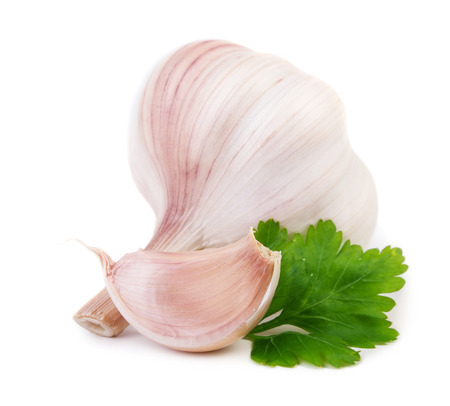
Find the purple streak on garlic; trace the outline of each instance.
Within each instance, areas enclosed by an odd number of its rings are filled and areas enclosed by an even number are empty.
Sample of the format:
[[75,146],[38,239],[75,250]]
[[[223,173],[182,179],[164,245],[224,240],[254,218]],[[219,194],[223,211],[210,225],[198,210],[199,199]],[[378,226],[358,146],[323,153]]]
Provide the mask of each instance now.
[[268,309],[277,285],[280,271],[280,253],[270,251],[254,239],[253,230],[244,238],[226,247],[189,252],[161,252],[142,250],[126,255],[116,263],[110,259],[105,262],[106,254],[95,251],[103,260],[108,292],[114,303],[126,320],[145,336],[167,347],[187,351],[207,351],[221,348],[243,337],[257,325]]
[[168,251],[187,251],[228,244],[242,237],[248,228],[272,217],[292,231],[304,232],[307,226],[321,219],[332,219],[340,230],[355,243],[365,244],[373,232],[377,214],[377,201],[374,183],[368,170],[351,148],[347,135],[344,107],[336,92],[322,81],[299,70],[287,61],[274,56],[257,53],[246,48],[222,41],[208,41],[190,44],[174,52],[151,75],[144,89],[137,116],[137,126],[130,139],[130,162],[133,176],[140,190],[156,214],[156,233],[147,248]]

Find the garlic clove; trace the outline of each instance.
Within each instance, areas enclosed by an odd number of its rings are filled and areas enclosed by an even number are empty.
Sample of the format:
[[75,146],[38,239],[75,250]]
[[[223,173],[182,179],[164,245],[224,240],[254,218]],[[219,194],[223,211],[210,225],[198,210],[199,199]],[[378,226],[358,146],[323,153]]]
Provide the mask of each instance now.
[[352,149],[348,138],[344,105],[334,89],[322,81],[300,70],[290,63],[276,56],[259,53],[238,45],[222,41],[205,41],[189,44],[173,52],[150,76],[143,90],[141,101],[135,116],[136,126],[130,137],[130,165],[136,184],[156,214],[156,230],[147,248],[166,251],[187,251],[226,245],[244,236],[248,228],[262,220],[275,219],[290,230],[303,233],[307,227],[321,219],[331,219],[349,240],[360,245],[367,243],[374,229],[377,215],[377,199],[374,183],[368,170]]
[[257,325],[266,313],[274,294],[279,278],[281,253],[271,251],[256,241],[252,231],[247,236],[228,246],[191,252],[161,252],[142,250],[126,255],[116,263],[105,261],[104,265],[107,290],[112,300],[125,319],[141,333],[152,340],[170,348],[195,352],[215,350],[226,346],[243,337]]

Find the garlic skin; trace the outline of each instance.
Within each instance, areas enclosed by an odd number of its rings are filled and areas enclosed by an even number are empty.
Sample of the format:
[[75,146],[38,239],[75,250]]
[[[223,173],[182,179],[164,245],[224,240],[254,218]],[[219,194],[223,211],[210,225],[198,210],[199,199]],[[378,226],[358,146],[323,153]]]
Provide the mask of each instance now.
[[255,226],[261,220],[275,219],[290,230],[301,233],[320,219],[331,219],[347,238],[358,244],[367,243],[374,229],[377,215],[377,199],[374,183],[368,170],[351,148],[347,135],[344,106],[335,91],[322,81],[301,71],[290,63],[275,56],[258,53],[238,45],[222,41],[205,41],[190,44],[174,52],[152,73],[143,91],[136,117],[136,126],[130,137],[130,163],[134,181],[156,214],[156,231],[147,248],[168,251],[187,251],[226,245],[242,237],[250,226]]
[[[281,253],[271,251],[256,241],[252,230],[247,236],[229,246],[190,252],[161,252],[142,250],[126,255],[116,263],[109,259],[103,263],[104,267],[107,290],[113,302],[124,318],[142,334],[154,341],[173,349],[196,352],[219,349],[243,337],[257,325],[266,313],[274,294],[279,278]],[[102,253],[103,258],[108,255]]]

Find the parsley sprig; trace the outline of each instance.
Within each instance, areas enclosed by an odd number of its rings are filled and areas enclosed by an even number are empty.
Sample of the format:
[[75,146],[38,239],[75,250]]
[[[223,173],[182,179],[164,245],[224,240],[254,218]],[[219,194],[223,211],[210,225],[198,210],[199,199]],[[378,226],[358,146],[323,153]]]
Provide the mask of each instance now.
[[[360,358],[359,352],[353,348],[370,348],[395,340],[399,333],[392,328],[385,313],[391,310],[395,304],[394,299],[379,294],[397,292],[404,284],[404,280],[398,276],[407,270],[402,252],[399,248],[386,247],[381,251],[374,249],[363,251],[361,247],[342,240],[342,233],[338,231],[332,221],[319,221],[316,227],[310,226],[305,237],[297,233],[291,236],[285,228],[281,228],[279,223],[271,220],[259,223],[255,235],[256,239],[272,250],[282,252],[280,279],[272,302],[263,320],[246,338],[253,342],[251,356],[254,361],[265,365],[291,367],[305,361],[317,366],[329,365],[339,367],[355,364]],[[283,332],[271,333],[272,329],[284,327]],[[298,332],[298,327],[306,333]]]

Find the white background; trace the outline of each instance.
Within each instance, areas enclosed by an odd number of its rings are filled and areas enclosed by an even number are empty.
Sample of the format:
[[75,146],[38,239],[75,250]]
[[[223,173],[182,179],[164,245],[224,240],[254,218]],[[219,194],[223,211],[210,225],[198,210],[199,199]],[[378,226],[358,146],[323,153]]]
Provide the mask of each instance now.
[[[449,153],[450,117],[450,14],[444,1],[234,1],[205,1],[1,1],[0,8],[0,188],[1,310],[0,403],[7,405],[57,405],[274,404],[395,405],[415,401],[432,405],[450,405],[449,384],[450,325],[448,292],[450,287]],[[380,205],[379,220],[371,246],[382,248],[386,245],[402,247],[409,266],[405,288],[395,296],[398,305],[389,317],[401,334],[397,342],[371,350],[364,350],[359,365],[338,370],[301,365],[293,369],[263,367],[249,360],[250,343],[243,341],[216,353],[193,355],[167,350],[141,337],[131,328],[116,340],[92,335],[74,323],[71,315],[104,285],[97,257],[74,242],[62,243],[73,236],[104,249],[115,259],[146,245],[153,231],[153,214],[135,187],[129,172],[126,149],[130,110],[139,87],[155,63],[172,50],[191,41],[210,38],[230,40],[262,52],[276,53],[334,86],[346,105],[350,140],[372,172],[377,185]]]

